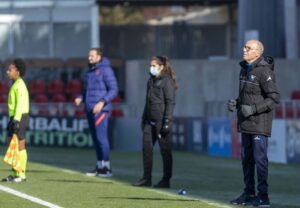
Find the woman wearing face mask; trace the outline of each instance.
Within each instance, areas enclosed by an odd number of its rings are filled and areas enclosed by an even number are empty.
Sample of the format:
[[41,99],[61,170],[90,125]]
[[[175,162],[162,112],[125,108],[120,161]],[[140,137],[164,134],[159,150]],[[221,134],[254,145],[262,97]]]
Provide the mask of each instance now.
[[143,144],[143,163],[144,173],[143,178],[133,185],[136,186],[146,186],[148,187],[152,185],[152,163],[153,147],[156,141],[158,141],[163,161],[163,178],[153,187],[160,188],[170,188],[170,181],[172,174],[172,163],[171,140],[171,135],[173,116],[173,112],[175,104],[175,92],[177,88],[177,83],[175,73],[166,56],[156,56],[151,59],[150,68],[150,78],[148,81],[147,88],[146,101],[142,118]]

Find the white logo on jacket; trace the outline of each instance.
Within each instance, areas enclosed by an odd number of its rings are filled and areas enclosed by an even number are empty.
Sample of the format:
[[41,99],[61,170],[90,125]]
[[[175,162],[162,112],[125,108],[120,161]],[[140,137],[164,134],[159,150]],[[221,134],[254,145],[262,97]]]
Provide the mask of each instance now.
[[261,137],[257,136],[253,139],[256,140],[260,140],[260,138]]
[[251,75],[250,78],[251,81],[254,81],[256,77],[255,75]]

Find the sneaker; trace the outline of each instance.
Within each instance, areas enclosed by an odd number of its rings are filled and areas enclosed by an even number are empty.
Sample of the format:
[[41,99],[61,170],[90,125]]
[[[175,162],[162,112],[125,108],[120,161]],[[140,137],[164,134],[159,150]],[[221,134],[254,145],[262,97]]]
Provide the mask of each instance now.
[[270,206],[270,201],[268,197],[268,196],[264,197],[256,197],[256,199],[254,203],[253,204],[254,207],[265,208],[269,208]]
[[12,175],[10,175],[2,179],[2,182],[13,182],[14,178]]
[[22,182],[26,182],[26,178],[25,177],[21,177],[17,176],[19,177],[14,177],[13,180],[13,182],[18,183]]
[[231,204],[236,205],[242,205],[246,206],[249,205],[253,205],[256,199],[256,196],[255,195],[251,195],[244,193],[242,194],[237,198],[230,201]]
[[151,187],[152,185],[152,181],[144,178],[141,179],[137,182],[131,185],[134,185],[132,186],[143,187]]
[[90,171],[88,171],[84,174],[87,176],[96,176],[98,171],[97,166],[96,168]]
[[95,175],[102,177],[112,177],[112,173],[111,169],[110,169],[106,167],[102,168],[97,170],[97,174]]
[[170,180],[163,179],[161,180],[156,184],[152,187],[156,188],[170,188]]

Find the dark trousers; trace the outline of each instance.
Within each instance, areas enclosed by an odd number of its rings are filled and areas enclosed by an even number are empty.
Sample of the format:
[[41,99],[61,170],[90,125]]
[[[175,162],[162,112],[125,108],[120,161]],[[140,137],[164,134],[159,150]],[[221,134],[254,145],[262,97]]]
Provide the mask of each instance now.
[[109,161],[109,154],[110,148],[107,134],[108,124],[109,113],[107,112],[101,112],[95,115],[92,111],[88,111],[90,112],[87,112],[87,116],[89,127],[92,137],[94,145],[96,151],[97,161]]
[[160,138],[158,138],[159,128],[151,125],[147,123],[144,127],[143,132],[143,160],[144,174],[144,178],[148,180],[151,180],[152,176],[153,156],[153,148],[156,141],[158,140],[158,141],[163,162],[163,179],[167,180],[171,180],[170,179],[172,175],[172,159],[171,142],[171,138],[170,134],[165,135]]
[[255,167],[256,165],[257,177],[257,184],[258,182],[257,188],[259,196],[264,196],[268,194],[268,185],[267,181],[268,177],[268,159],[267,155],[268,139],[267,137],[262,135],[248,134],[242,133],[242,162],[244,178],[245,187],[244,191],[249,194],[255,194]]

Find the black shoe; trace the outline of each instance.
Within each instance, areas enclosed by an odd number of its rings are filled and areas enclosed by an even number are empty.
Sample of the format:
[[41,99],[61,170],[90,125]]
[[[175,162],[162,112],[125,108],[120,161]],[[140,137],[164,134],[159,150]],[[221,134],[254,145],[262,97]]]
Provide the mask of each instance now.
[[156,188],[170,188],[170,180],[163,179],[161,180],[157,183],[157,184],[152,187]]
[[149,180],[143,178],[141,179],[137,182],[131,185],[134,185],[132,186],[145,187],[151,187],[152,186],[152,182],[153,181]]
[[98,170],[97,167],[96,168],[92,170],[85,173],[86,176],[96,176],[98,172],[99,168]]
[[2,179],[2,182],[14,182],[14,178],[16,178],[11,175],[8,176]]
[[253,204],[254,207],[264,208],[268,208],[272,206],[270,206],[270,201],[268,197],[268,196],[261,197],[259,196],[257,197],[256,198],[256,199]]
[[111,169],[110,169],[106,167],[102,168],[97,170],[97,174],[95,175],[102,177],[112,177],[112,173]]
[[237,198],[230,201],[231,204],[236,205],[252,205],[254,204],[256,200],[256,196],[255,195],[251,195],[244,193],[242,194]]

